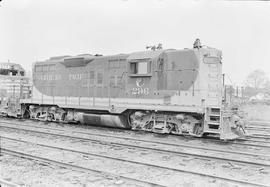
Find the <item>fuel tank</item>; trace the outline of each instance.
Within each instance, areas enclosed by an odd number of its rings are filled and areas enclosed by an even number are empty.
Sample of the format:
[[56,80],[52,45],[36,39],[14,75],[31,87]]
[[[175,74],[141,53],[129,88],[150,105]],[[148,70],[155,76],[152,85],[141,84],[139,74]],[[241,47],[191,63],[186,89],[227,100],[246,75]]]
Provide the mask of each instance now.
[[118,115],[100,114],[96,115],[98,114],[81,113],[77,113],[78,121],[83,124],[86,124],[98,126],[102,126],[118,128],[131,129],[131,127],[128,122],[124,115]]

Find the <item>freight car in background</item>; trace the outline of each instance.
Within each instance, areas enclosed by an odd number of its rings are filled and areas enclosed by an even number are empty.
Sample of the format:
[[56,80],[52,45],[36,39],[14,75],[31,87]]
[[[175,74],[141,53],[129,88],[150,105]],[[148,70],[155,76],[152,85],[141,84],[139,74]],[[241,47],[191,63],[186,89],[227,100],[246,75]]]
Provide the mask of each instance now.
[[29,78],[25,76],[25,70],[19,64],[7,62],[3,62],[1,63],[0,64],[0,114],[5,115],[12,116],[16,117],[21,115],[21,112],[20,99],[24,99],[30,97],[30,93]]
[[219,135],[221,139],[233,139],[245,133],[242,120],[235,111],[230,110],[223,102],[222,63],[222,55],[221,51],[213,48],[197,46],[192,49],[177,50],[173,49],[163,49],[159,46],[146,51],[107,56],[86,54],[75,56],[65,56],[53,57],[44,61],[36,62],[33,66],[33,82],[32,97],[28,99],[21,99],[21,109],[23,117],[47,121],[72,122],[95,125],[149,131],[159,133],[186,134],[199,137],[210,134]]

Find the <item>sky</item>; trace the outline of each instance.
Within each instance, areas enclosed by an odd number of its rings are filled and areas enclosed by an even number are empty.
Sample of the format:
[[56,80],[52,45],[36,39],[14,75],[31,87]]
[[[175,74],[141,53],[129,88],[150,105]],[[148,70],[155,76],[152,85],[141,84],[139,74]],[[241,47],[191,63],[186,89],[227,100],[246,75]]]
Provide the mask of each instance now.
[[0,5],[0,62],[8,61],[21,64],[27,71],[31,70],[33,62],[45,60],[52,56],[71,55],[76,55],[84,53],[110,55],[122,53],[128,53],[145,50],[145,45],[155,45],[162,42],[164,48],[172,48],[176,49],[191,48],[196,38],[200,38],[202,44],[222,50],[223,54],[223,71],[226,75],[226,81],[235,85],[242,85],[249,73],[257,69],[265,71],[270,79],[270,2],[264,1],[237,1],[205,0],[81,0],[1,0]]

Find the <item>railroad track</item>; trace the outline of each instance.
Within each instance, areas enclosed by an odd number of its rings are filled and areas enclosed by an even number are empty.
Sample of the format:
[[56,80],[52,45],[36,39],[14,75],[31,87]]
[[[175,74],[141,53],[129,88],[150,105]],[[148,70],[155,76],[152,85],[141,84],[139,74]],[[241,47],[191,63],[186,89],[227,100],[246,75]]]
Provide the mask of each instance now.
[[270,136],[266,135],[258,134],[255,133],[249,136],[244,140],[247,140],[252,139],[252,141],[261,143],[270,142]]
[[[65,151],[73,153],[76,153],[84,155],[89,155],[93,157],[96,157],[110,160],[139,165],[145,167],[145,166],[157,169],[158,170],[168,170],[179,173],[187,173],[192,175],[196,175],[201,177],[224,181],[235,184],[237,184],[245,186],[259,186],[263,187],[267,186],[267,185],[255,182],[250,182],[233,178],[230,178],[213,175],[204,173],[171,167],[164,166],[140,161],[140,162],[132,160],[121,158],[103,155],[99,154],[95,154],[87,152],[80,151],[72,149],[69,149],[61,147],[48,145],[38,143],[34,143],[37,145],[43,147],[49,148],[56,149],[60,151]],[[45,157],[38,156],[26,153],[19,151],[14,151],[10,149],[4,147],[2,150],[3,153],[26,158],[31,159],[47,162],[65,167],[79,170],[84,171],[92,171],[96,172],[103,173],[104,171],[86,167],[84,167],[76,165],[63,162],[60,162],[54,159],[49,159]],[[146,183],[150,185],[159,186],[166,186],[166,184],[155,183],[147,181],[143,181],[137,178],[132,177],[123,175],[117,175],[120,177],[124,179],[131,180],[138,182],[142,182]],[[25,141],[18,139],[9,139],[9,140],[26,143],[33,144],[33,142]],[[108,174],[113,175],[113,173],[111,173],[105,172]]]
[[[262,134],[254,134],[244,138],[240,138],[236,140],[232,141],[229,141],[229,143],[244,146],[253,146],[265,148],[270,148],[270,137],[261,135]],[[126,138],[126,139],[129,137],[123,137],[121,133],[120,136],[119,136],[106,132],[106,134],[105,135],[104,130],[106,128],[99,127],[92,127],[95,128],[100,128],[97,130],[102,130],[95,133],[86,132],[84,131],[70,130],[70,132],[80,133],[88,135],[104,136],[109,137],[115,137]],[[16,123],[6,122],[0,122],[1,125],[1,123],[14,125],[18,125],[26,127],[30,127],[49,130],[60,131],[64,132],[68,130],[46,126],[47,127],[45,127],[41,125],[24,125]],[[203,140],[200,138],[192,137],[188,136],[188,137],[169,135],[185,141],[190,140]],[[215,138],[210,138],[206,139],[203,139],[204,142],[212,142],[224,144],[224,143],[225,142]],[[118,129],[118,131],[131,133],[137,133],[133,131]],[[161,141],[157,141],[160,143],[165,143],[167,142]],[[134,139],[132,140],[136,140],[140,141],[138,139]],[[143,141],[148,141],[145,139],[143,139]],[[149,133],[147,134],[151,134],[153,133]],[[130,139],[132,139],[132,138],[128,138]],[[46,123],[41,123],[44,124]],[[81,126],[84,127],[86,126]],[[94,129],[89,129],[92,130]]]
[[[253,134],[245,138],[240,138],[236,140],[232,141],[229,141],[229,143],[238,145],[243,146],[251,146],[265,148],[270,148],[270,136],[264,136],[260,134]],[[95,127],[92,126],[90,130],[93,130],[95,128],[94,130],[98,130],[97,133],[74,130],[70,130],[70,132],[80,133],[88,135],[104,136],[108,137],[123,138],[131,140],[136,140],[140,141],[140,139],[136,138],[124,137],[122,133],[118,136],[108,132],[104,133],[104,130],[106,130],[109,128],[99,127]],[[26,127],[30,127],[42,129],[43,129],[66,132],[67,130],[62,129],[48,126],[45,127],[41,125],[24,125],[16,123],[6,122],[7,121],[3,122],[1,120],[0,124],[3,123],[5,124],[18,125]],[[190,140],[202,140],[202,138],[191,137],[189,136],[183,137],[185,136],[169,135],[172,137],[177,137],[177,138],[185,141]],[[208,137],[210,138],[204,138],[203,141],[206,142],[212,143],[214,142],[218,144],[224,144],[224,141],[214,138]],[[134,133],[139,132],[140,134],[140,131],[133,131],[121,129],[116,130],[122,132]],[[166,143],[168,142],[160,141],[156,142],[153,143]],[[142,141],[150,141],[144,138],[143,137]],[[141,132],[144,134],[151,134],[153,133]],[[171,141],[167,143],[169,144],[173,143]],[[44,124],[46,123],[41,123]],[[86,126],[81,126],[84,127]],[[110,129],[113,130],[115,129]]]
[[[256,153],[251,153],[238,151],[234,151],[223,149],[217,149],[209,148],[198,146],[193,146],[181,143],[170,143],[159,141],[154,141],[134,138],[101,134],[80,132],[76,132],[81,136],[74,136],[74,131],[68,134],[61,134],[53,132],[33,130],[34,129],[24,129],[16,127],[12,127],[2,126],[0,123],[0,126],[12,129],[35,133],[50,135],[60,137],[75,139],[85,141],[98,142],[102,144],[107,144],[120,146],[137,148],[142,149],[162,152],[175,154],[192,156],[196,157],[226,161],[235,162],[245,164],[264,166],[270,167],[270,157]],[[264,158],[268,158],[269,162],[260,163],[262,162],[257,162],[258,156],[260,156]],[[103,137],[110,138],[110,140],[99,139],[96,137]],[[81,137],[82,134],[91,135],[91,137]],[[185,150],[179,151],[175,151],[180,148],[185,148]],[[245,156],[248,158],[242,158],[244,157],[239,158],[239,155]],[[57,132],[65,132],[65,130],[60,130]],[[232,158],[230,158],[230,154],[235,156]],[[197,150],[197,153],[194,153],[194,150]],[[213,154],[209,154],[210,151]],[[113,137],[116,141],[112,139]],[[218,154],[222,153],[223,155]],[[48,129],[53,130],[51,128]],[[131,143],[128,141],[132,141]],[[116,140],[123,140],[119,141]],[[53,129],[54,130],[58,129]]]
[[114,176],[119,177],[122,179],[135,182],[146,184],[150,186],[165,187],[165,185],[162,185],[155,183],[134,178],[125,176],[120,174],[117,175],[113,173],[104,172],[104,171],[75,165],[69,163],[58,161],[53,159],[49,159],[44,157],[33,155],[17,151],[11,150],[13,149],[1,148],[1,151],[2,155],[6,154],[22,158],[26,159],[35,160],[40,162],[47,163],[62,167],[74,170],[85,172],[93,172],[98,174]]

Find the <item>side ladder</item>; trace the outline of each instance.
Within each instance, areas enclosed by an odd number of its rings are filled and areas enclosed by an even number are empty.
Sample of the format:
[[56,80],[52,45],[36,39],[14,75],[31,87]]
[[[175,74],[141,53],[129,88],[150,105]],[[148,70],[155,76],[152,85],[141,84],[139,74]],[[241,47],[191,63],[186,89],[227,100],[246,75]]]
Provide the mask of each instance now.
[[204,124],[204,132],[207,133],[219,134],[220,132],[221,122],[222,124],[221,108],[219,107],[208,107],[206,110]]

